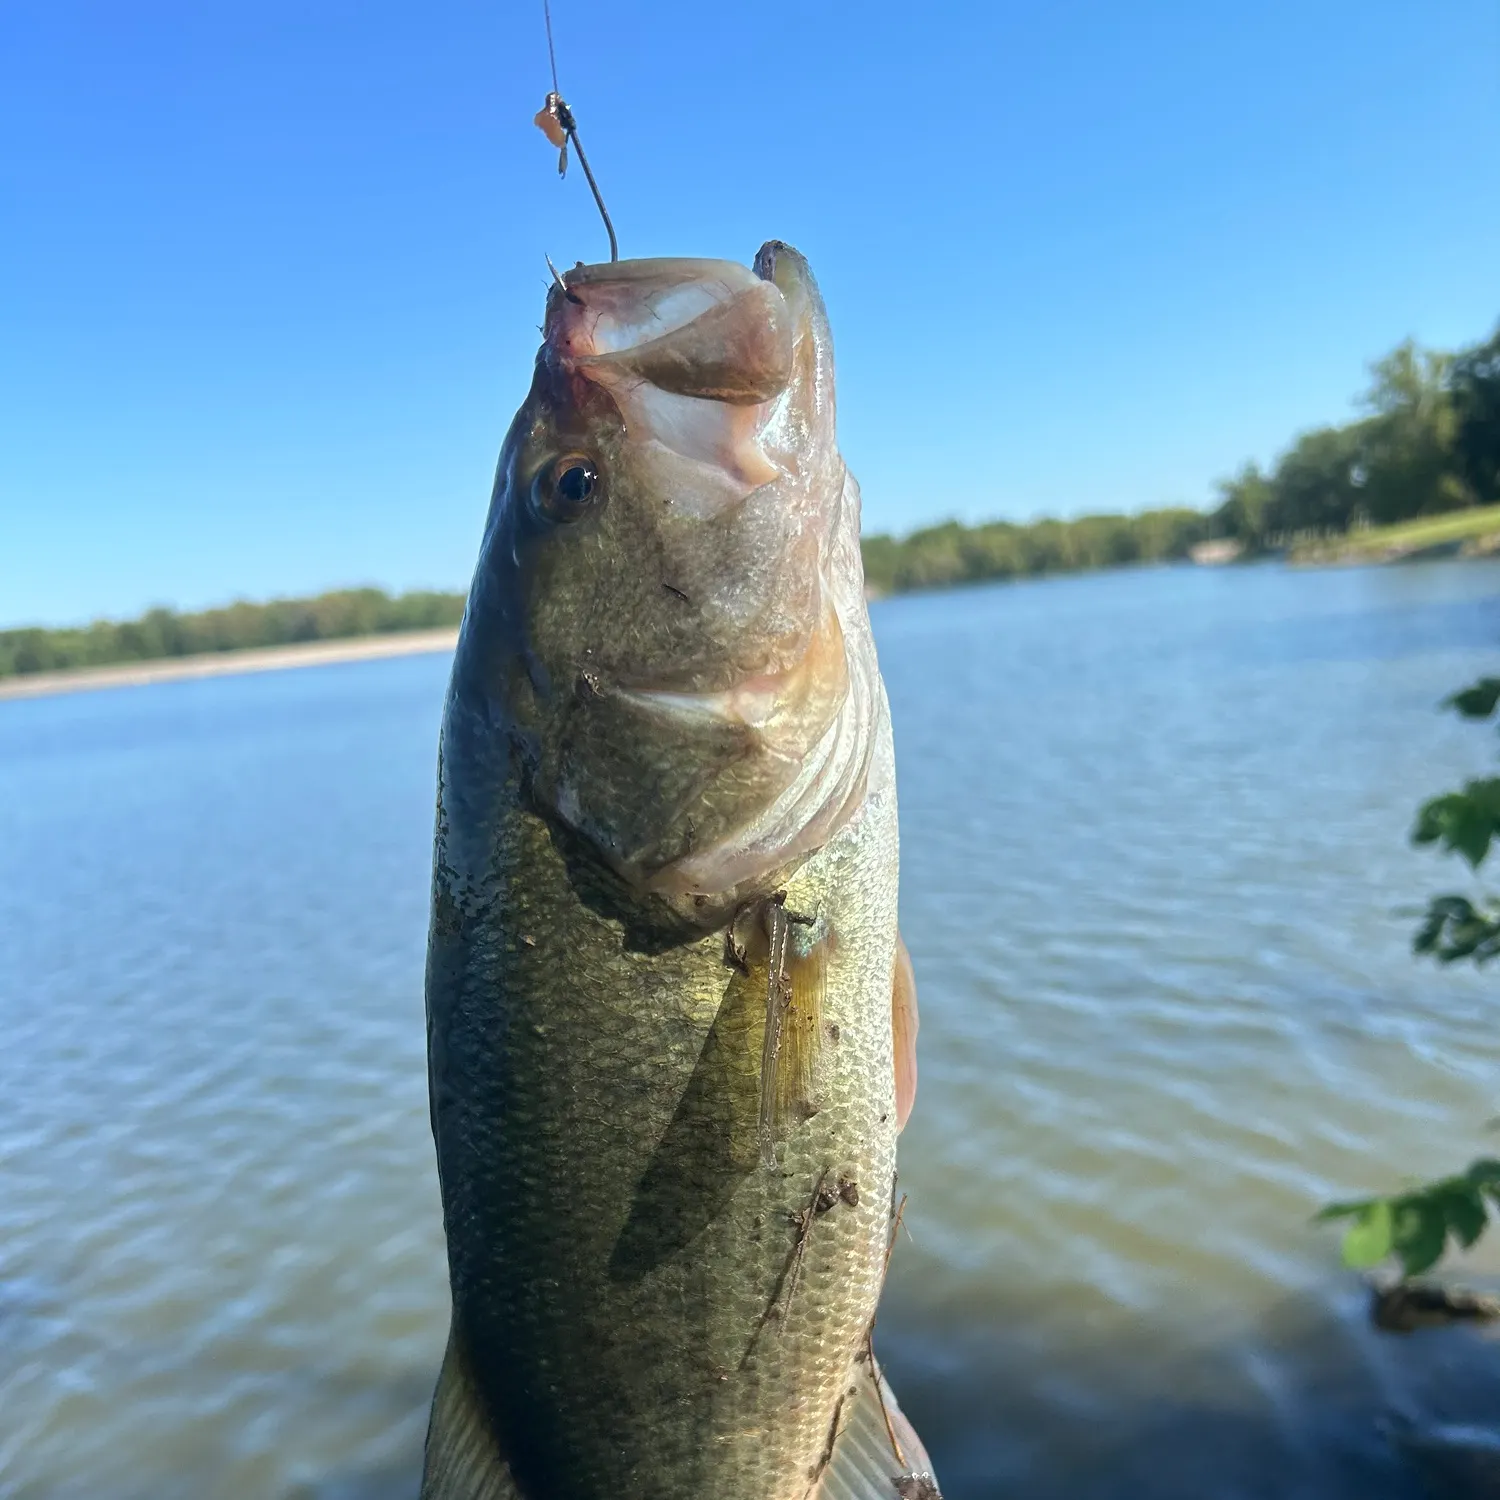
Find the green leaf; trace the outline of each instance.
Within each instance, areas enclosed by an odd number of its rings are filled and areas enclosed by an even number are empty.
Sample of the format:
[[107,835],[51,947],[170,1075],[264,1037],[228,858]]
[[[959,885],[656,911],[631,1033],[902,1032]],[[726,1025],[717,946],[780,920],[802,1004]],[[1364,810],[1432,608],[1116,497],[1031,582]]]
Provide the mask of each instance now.
[[1391,1247],[1402,1262],[1405,1275],[1415,1276],[1431,1268],[1441,1257],[1446,1246],[1447,1222],[1441,1198],[1435,1194],[1422,1193],[1403,1196],[1393,1204]]
[[1465,717],[1480,719],[1489,717],[1500,703],[1500,678],[1486,677],[1446,699],[1442,706],[1452,708]]
[[1455,799],[1458,794],[1446,794],[1430,799],[1420,807],[1411,836],[1411,841],[1416,844],[1423,845],[1435,842],[1442,836],[1449,803]]
[[1450,816],[1443,832],[1444,841],[1449,849],[1458,852],[1476,869],[1487,855],[1494,828],[1494,820],[1487,810],[1470,797],[1461,795],[1453,798],[1450,805]]
[[1465,787],[1465,795],[1493,820],[1500,820],[1500,778],[1486,778],[1479,780],[1470,780]]
[[1433,1195],[1444,1217],[1447,1228],[1459,1245],[1466,1249],[1472,1246],[1482,1235],[1488,1223],[1488,1211],[1480,1190],[1463,1179],[1451,1179],[1433,1190]]
[[1420,845],[1441,841],[1449,851],[1460,852],[1475,869],[1484,860],[1493,837],[1500,833],[1500,778],[1468,782],[1463,791],[1444,794],[1430,800],[1420,808],[1411,836],[1413,842]]
[[1375,1199],[1359,1211],[1354,1225],[1346,1232],[1342,1246],[1344,1263],[1352,1269],[1362,1269],[1376,1265],[1390,1253],[1392,1248],[1394,1227],[1390,1199]]
[[1479,1158],[1471,1164],[1464,1175],[1466,1180],[1475,1187],[1487,1190],[1500,1188],[1500,1160],[1492,1158]]
[[1371,1198],[1358,1200],[1348,1200],[1331,1203],[1323,1207],[1314,1217],[1313,1222],[1324,1222],[1353,1216],[1363,1212],[1379,1200]]
[[1414,939],[1414,951],[1419,955],[1439,951],[1448,928],[1472,923],[1477,915],[1471,903],[1465,897],[1451,895],[1433,898],[1421,926]]
[[1491,828],[1491,822],[1484,810],[1463,793],[1453,792],[1431,799],[1421,807],[1411,836],[1414,843],[1422,845],[1441,841],[1448,851],[1457,850],[1476,866],[1487,851]]
[[1489,911],[1481,912],[1465,897],[1453,895],[1432,898],[1424,921],[1413,937],[1413,951],[1419,955],[1432,955],[1445,964],[1471,958],[1480,966],[1500,954],[1500,911],[1492,903]]
[[1493,1201],[1497,1209],[1500,1209],[1500,1162],[1493,1159],[1481,1159],[1472,1164],[1466,1175],[1470,1182]]

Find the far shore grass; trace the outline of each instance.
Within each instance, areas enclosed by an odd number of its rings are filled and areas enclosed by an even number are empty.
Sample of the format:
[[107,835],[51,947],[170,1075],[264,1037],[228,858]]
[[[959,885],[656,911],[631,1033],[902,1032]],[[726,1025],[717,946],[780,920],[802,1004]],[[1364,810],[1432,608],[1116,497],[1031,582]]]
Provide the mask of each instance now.
[[1493,537],[1500,544],[1500,505],[1492,505],[1421,518],[1389,526],[1368,528],[1293,548],[1292,561],[1303,563],[1371,561],[1415,556],[1431,550],[1450,550]]

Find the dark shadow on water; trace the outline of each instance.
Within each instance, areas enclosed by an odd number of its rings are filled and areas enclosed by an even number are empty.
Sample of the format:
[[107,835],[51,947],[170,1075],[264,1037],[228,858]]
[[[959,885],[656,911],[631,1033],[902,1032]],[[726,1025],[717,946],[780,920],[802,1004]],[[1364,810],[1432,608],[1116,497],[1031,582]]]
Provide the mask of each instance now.
[[1363,1292],[1357,1287],[1340,1289],[1335,1300],[1291,1299],[1252,1328],[1176,1353],[1117,1342],[1086,1350],[1066,1369],[1054,1356],[1044,1367],[1025,1353],[1025,1310],[1011,1329],[976,1330],[945,1340],[888,1334],[880,1347],[893,1386],[931,1453],[948,1500],[1335,1500],[1470,1500],[1500,1496],[1500,1463],[1400,1440],[1401,1431],[1420,1433],[1447,1424],[1500,1424],[1500,1344],[1459,1328],[1401,1338],[1377,1334],[1365,1325]]

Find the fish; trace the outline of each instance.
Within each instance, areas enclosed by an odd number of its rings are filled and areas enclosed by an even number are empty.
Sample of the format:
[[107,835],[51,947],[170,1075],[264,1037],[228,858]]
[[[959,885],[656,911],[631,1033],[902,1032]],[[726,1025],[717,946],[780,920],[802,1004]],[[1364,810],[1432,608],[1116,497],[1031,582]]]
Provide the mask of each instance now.
[[931,1460],[876,1363],[871,1336],[897,1219],[896,1144],[915,1094],[916,986],[897,923],[898,825],[892,724],[866,608],[859,544],[860,491],[836,444],[833,348],[825,305],[804,256],[773,240],[751,262],[680,258],[621,260],[554,273],[531,387],[504,440],[442,716],[426,985],[429,1086],[453,1311],[425,1447],[422,1500],[940,1500]]

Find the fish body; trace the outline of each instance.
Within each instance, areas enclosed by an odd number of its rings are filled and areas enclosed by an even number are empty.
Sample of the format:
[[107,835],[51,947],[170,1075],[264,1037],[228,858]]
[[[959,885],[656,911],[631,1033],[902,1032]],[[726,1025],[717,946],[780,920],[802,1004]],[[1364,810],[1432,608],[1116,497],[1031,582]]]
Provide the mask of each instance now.
[[889,716],[865,609],[858,549],[858,491],[834,444],[831,346],[820,296],[800,255],[773,241],[750,269],[727,262],[651,260],[575,269],[552,290],[533,388],[507,436],[443,718],[427,985],[430,1086],[453,1299],[452,1331],[428,1437],[424,1500],[864,1500],[937,1496],[926,1455],[878,1374],[869,1340],[893,1230],[899,1068],[909,1108],[913,996],[897,930],[897,808]]

